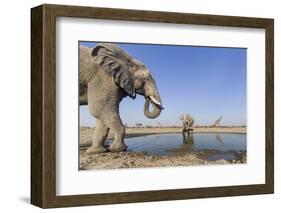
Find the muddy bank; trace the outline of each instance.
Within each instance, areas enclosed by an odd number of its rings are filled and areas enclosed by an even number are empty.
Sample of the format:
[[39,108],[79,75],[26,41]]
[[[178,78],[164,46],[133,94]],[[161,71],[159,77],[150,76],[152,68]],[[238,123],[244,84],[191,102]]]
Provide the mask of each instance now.
[[234,164],[245,163],[246,159],[246,154],[242,160],[238,160],[230,161],[223,160],[211,161],[205,160],[199,157],[199,155],[193,153],[167,156],[149,155],[143,153],[137,152],[130,152],[130,151],[115,153],[105,152],[107,153],[89,155],[83,154],[86,152],[81,150],[80,153],[80,170],[105,169],[133,168],[161,167],[185,166],[200,165],[206,165],[229,164]]

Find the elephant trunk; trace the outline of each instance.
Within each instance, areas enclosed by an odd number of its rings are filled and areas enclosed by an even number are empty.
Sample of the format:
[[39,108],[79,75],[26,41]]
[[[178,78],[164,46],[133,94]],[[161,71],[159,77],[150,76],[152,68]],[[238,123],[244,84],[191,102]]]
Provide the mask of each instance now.
[[[144,105],[144,113],[147,118],[153,119],[159,116],[161,112],[162,108],[162,107],[157,105],[152,101],[148,98],[147,97]],[[152,105],[152,109],[153,107],[152,111],[149,111],[149,106],[150,102]]]

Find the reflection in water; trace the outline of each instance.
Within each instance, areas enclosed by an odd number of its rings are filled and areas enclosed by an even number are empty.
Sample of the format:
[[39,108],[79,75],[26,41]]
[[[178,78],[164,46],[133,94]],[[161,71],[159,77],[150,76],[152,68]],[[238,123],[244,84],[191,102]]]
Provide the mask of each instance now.
[[174,133],[142,136],[142,137],[129,138],[125,139],[129,150],[134,151],[141,152],[149,154],[158,155],[173,155],[190,153],[194,153],[199,155],[210,160],[226,159],[228,160],[237,159],[236,153],[241,153],[246,154],[246,141],[247,139],[246,134],[217,133],[196,133],[196,132],[189,135],[186,133]]
[[183,150],[184,150],[189,153],[191,153],[194,149],[194,141],[193,134],[189,135],[191,134],[187,134],[183,132],[182,134],[183,136],[183,143],[180,148]]
[[[225,159],[229,160],[234,159],[238,159],[237,154],[237,149],[236,151],[232,149],[220,150],[220,148],[224,147],[224,143],[219,134],[217,133],[210,135],[214,142],[217,143],[217,146],[213,148],[211,146],[205,145],[206,146],[203,145],[207,143],[207,141],[203,142],[202,146],[199,145],[201,141],[197,141],[198,138],[194,139],[193,134],[188,134],[187,132],[183,132],[182,135],[182,144],[181,144],[177,147],[166,149],[165,148],[165,152],[170,153],[177,154],[196,153],[209,160],[214,160]],[[244,157],[244,151],[242,154],[243,154]]]
[[[180,147],[180,149],[187,151],[188,153],[192,153],[190,152],[195,151],[195,144],[193,134],[184,133],[184,132],[182,133],[183,139],[183,143]],[[223,145],[224,145],[224,143],[221,138],[219,134],[217,132],[215,135],[215,140],[218,144]]]
[[191,152],[195,151],[195,146],[193,134],[188,134],[187,132],[183,132],[182,135],[182,143],[177,147],[171,148],[167,148],[166,147],[165,152],[169,153],[178,154],[193,153]]
[[215,134],[216,142],[222,145],[224,145],[224,144],[219,134],[217,133]]

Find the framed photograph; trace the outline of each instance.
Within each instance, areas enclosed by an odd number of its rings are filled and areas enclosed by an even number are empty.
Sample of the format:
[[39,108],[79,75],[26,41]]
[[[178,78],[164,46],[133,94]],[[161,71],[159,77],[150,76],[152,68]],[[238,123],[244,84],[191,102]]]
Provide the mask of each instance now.
[[31,203],[42,208],[171,200],[274,193],[274,19],[225,16],[133,10],[55,5],[42,5],[31,9],[31,124]]

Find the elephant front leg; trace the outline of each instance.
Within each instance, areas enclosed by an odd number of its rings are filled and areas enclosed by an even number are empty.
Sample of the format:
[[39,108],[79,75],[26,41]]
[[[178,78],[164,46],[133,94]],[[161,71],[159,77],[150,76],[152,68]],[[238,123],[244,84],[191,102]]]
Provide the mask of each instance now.
[[115,152],[126,151],[127,149],[127,147],[125,143],[124,142],[125,133],[125,129],[123,125],[119,116],[120,115],[116,115],[111,117],[111,121],[107,124],[112,132],[114,133],[114,140],[112,144],[110,145],[109,149],[111,152]]
[[93,135],[92,142],[92,146],[90,147],[86,150],[86,154],[93,154],[106,152],[108,150],[104,147],[104,143],[107,137],[109,130],[109,129],[101,120],[97,119],[96,120],[96,127]]

